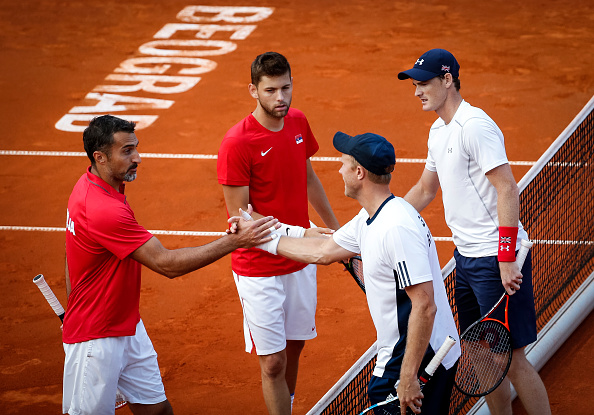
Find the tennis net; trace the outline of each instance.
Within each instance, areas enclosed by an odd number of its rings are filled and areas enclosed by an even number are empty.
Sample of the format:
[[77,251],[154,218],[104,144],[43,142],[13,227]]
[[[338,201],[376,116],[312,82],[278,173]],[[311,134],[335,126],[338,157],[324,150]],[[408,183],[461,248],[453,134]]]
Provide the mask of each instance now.
[[[533,281],[538,332],[542,329],[586,280],[594,269],[594,96],[584,108],[561,134],[519,183],[520,195],[520,219],[534,244],[532,251]],[[375,343],[324,396],[306,415],[344,415],[357,414],[369,405],[366,392],[376,359]],[[453,388],[449,415],[463,415],[470,411],[478,399],[467,397]],[[457,322],[457,311],[454,300],[455,263],[453,259],[441,270],[454,316]]]

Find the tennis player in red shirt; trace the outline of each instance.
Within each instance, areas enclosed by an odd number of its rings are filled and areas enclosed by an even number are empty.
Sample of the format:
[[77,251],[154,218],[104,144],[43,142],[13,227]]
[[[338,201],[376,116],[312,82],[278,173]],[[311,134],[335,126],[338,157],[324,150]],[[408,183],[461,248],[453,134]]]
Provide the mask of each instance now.
[[[284,235],[299,236],[315,236],[332,230],[327,228],[309,228],[308,201],[329,228],[337,229],[339,224],[331,208],[322,185],[311,165],[310,158],[320,148],[302,111],[291,108],[293,81],[289,64],[283,54],[268,52],[258,56],[252,64],[249,92],[256,101],[256,109],[227,132],[220,147],[217,163],[218,180],[222,185],[228,213],[233,214],[240,208],[246,209],[249,202],[254,208],[253,218],[272,215],[283,223],[281,230]],[[256,351],[260,361],[263,392],[269,414],[290,415],[297,379],[299,358],[306,341],[316,336],[315,315],[317,297],[315,265],[309,265],[282,258],[257,249],[239,249],[232,254],[232,269],[244,312],[244,334],[247,352]]]
[[165,248],[160,241],[137,222],[124,194],[124,182],[135,180],[141,159],[137,150],[138,140],[135,134],[135,124],[106,114],[92,120],[83,133],[84,148],[92,164],[75,185],[68,202],[66,242],[66,278],[68,301],[63,327],[63,340],[65,352],[63,391],[63,412],[71,414],[114,414],[116,390],[123,394],[134,414],[172,414],[173,410],[166,397],[157,361],[157,355],[143,325],[139,312],[139,303],[141,280],[141,264],[169,278],[175,278],[209,264],[238,248],[248,248],[270,238],[270,229],[278,221],[269,216],[252,224],[235,217],[229,219],[237,231],[203,246],[170,250]]

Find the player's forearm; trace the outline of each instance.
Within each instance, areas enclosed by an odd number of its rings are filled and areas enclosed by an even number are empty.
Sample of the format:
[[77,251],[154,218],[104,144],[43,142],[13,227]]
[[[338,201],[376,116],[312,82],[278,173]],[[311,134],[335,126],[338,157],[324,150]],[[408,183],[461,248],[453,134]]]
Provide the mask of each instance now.
[[425,168],[419,180],[410,190],[405,196],[404,199],[414,207],[420,213],[435,197],[439,189],[439,178],[436,172],[429,170]]
[[196,270],[209,264],[221,258],[240,246],[241,237],[237,234],[224,236],[208,244],[196,247],[184,248],[170,250],[165,248],[157,238],[153,237],[131,254],[132,258],[152,270],[160,274],[169,278],[175,278]]
[[497,193],[497,211],[499,226],[510,227],[518,227],[519,221],[519,190],[514,177],[510,166],[506,163],[495,168],[486,173],[486,177],[494,187]]
[[324,251],[323,247],[326,240],[321,238],[299,238],[281,237],[280,241],[277,247],[277,254],[295,261],[312,264],[317,264],[326,265],[335,262]]
[[435,194],[425,189],[420,183],[415,184],[403,198],[410,204],[419,212],[420,212],[435,198]]
[[518,227],[519,221],[519,192],[515,182],[502,188],[500,187],[497,191],[497,210],[499,222],[499,226],[514,227]]
[[330,228],[336,230],[340,227],[340,225],[333,211],[324,189],[316,175],[308,185],[308,199],[314,209],[324,222],[325,225]]
[[308,199],[314,209],[324,222],[326,226],[332,229],[336,230],[341,226],[334,214],[322,184],[311,165],[311,161],[307,159],[307,191]]
[[196,247],[175,249],[176,250],[166,250],[158,262],[155,271],[171,279],[187,274],[208,265],[225,256],[240,247],[238,235],[233,234],[222,237],[208,244]]
[[403,360],[401,371],[401,377],[406,378],[416,378],[419,367],[429,344],[433,326],[436,310],[436,305],[432,302],[425,302],[417,305],[413,303],[408,323],[406,350]]

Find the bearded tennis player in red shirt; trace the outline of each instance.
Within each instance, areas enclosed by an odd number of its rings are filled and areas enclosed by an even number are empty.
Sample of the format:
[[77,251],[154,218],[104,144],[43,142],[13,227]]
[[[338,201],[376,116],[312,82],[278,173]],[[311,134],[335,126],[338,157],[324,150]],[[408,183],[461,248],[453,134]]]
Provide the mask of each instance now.
[[147,334],[139,313],[139,303],[141,280],[141,264],[169,278],[175,278],[207,265],[238,248],[248,248],[264,240],[269,240],[270,227],[278,222],[269,216],[251,224],[236,217],[230,219],[237,231],[203,246],[170,250],[165,248],[160,241],[137,222],[124,194],[124,182],[135,180],[141,159],[137,149],[138,140],[135,134],[135,124],[107,114],[92,120],[83,133],[84,148],[92,164],[75,185],[68,202],[66,242],[66,278],[68,301],[63,327],[63,339],[65,354],[63,389],[63,413],[96,415],[114,414],[117,389],[129,403],[133,414],[169,415],[174,413],[166,397],[157,361],[157,355]]

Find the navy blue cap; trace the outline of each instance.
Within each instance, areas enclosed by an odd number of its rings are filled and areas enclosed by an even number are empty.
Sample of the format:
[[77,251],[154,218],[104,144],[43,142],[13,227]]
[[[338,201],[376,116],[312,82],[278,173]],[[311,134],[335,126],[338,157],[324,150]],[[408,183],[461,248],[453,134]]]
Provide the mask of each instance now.
[[350,136],[342,132],[338,132],[334,135],[333,142],[334,147],[341,153],[350,155],[367,170],[377,175],[384,175],[390,173],[394,170],[395,160],[395,153],[393,145],[383,137],[379,135],[371,133],[366,133],[354,136]]
[[460,66],[454,56],[446,50],[442,49],[432,49],[423,54],[416,62],[413,68],[399,73],[398,77],[401,81],[410,78],[422,82],[427,81],[435,77],[449,73],[455,78],[459,78],[459,72]]

